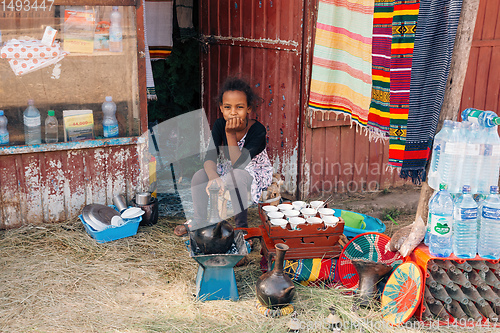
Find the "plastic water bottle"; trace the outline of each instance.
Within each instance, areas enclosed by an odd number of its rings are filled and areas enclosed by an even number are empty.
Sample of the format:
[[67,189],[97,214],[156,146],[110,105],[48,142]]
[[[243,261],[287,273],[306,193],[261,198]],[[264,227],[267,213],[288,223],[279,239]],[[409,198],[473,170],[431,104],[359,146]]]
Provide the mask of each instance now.
[[457,185],[461,188],[465,185],[469,185],[472,193],[477,193],[479,168],[482,166],[483,158],[483,154],[480,154],[481,145],[483,138],[481,137],[480,126],[477,124],[467,121],[462,123],[462,128],[464,136],[465,148],[462,152],[463,157],[462,170],[458,176]]
[[49,110],[48,112],[48,116],[45,121],[45,142],[48,143],[54,143],[58,142],[58,122],[57,118],[53,115],[55,114],[54,110]]
[[[428,218],[426,228],[426,233],[424,239],[424,244],[427,246],[429,246],[429,240],[431,225],[431,218],[430,209],[429,211]],[[436,189],[431,196],[429,200],[428,207],[430,207],[430,203],[439,191],[439,189]]]
[[479,241],[481,226],[481,215],[482,207],[484,203],[485,197],[485,195],[481,194],[477,194],[476,198],[475,196],[475,201],[477,202],[478,208],[477,228],[477,241]]
[[477,228],[478,206],[471,194],[471,187],[465,184],[462,191],[463,195],[457,198],[454,203],[453,232],[453,253],[460,258],[473,258],[476,256],[477,248]]
[[490,186],[490,194],[484,201],[481,211],[481,226],[478,247],[478,253],[481,257],[489,259],[500,259],[500,199],[498,195],[498,186]]
[[119,11],[117,6],[113,6],[112,12],[110,16],[109,41],[109,51],[114,52],[122,52],[123,48],[122,38],[121,15]]
[[41,144],[41,124],[40,113],[38,109],[34,105],[34,100],[30,99],[28,102],[28,106],[25,110],[23,114],[25,140],[25,145]]
[[444,150],[447,142],[450,138],[453,128],[453,122],[450,120],[445,120],[441,129],[434,137],[433,147],[431,161],[429,171],[428,184],[432,189],[437,190],[439,187],[440,180],[438,174],[438,168],[440,161],[441,154]]
[[478,193],[489,194],[490,186],[498,184],[500,164],[500,138],[497,131],[497,126],[483,129],[483,139],[484,143],[482,151],[483,159],[481,168],[478,174]]
[[429,250],[432,255],[439,257],[448,257],[452,252],[452,239],[453,217],[453,204],[452,197],[446,189],[446,185],[442,182],[439,192],[434,196],[429,205],[430,219]]
[[438,165],[438,176],[441,183],[447,184],[448,190],[452,193],[459,192],[459,185],[457,184],[458,176],[461,172],[463,163],[462,154],[465,148],[465,141],[463,138],[463,134],[461,130],[462,123],[454,122],[452,132],[449,139],[446,144],[444,149],[440,154],[440,161]]
[[[492,127],[500,124],[500,119],[495,112],[491,111],[485,111],[472,108],[468,108],[463,110],[461,115],[463,121],[470,121],[474,123],[479,123],[481,126]],[[483,124],[480,123],[483,122]]]
[[500,124],[500,117],[498,117],[496,113],[492,111],[483,111],[479,116],[478,121],[481,126],[489,128],[490,127],[495,127]]
[[7,127],[8,120],[7,119],[5,115],[3,110],[0,110],[0,145],[8,145],[9,143],[9,133]]
[[103,134],[105,138],[118,137],[119,133],[118,123],[115,115],[116,109],[116,104],[112,100],[112,96],[106,96],[105,101],[102,105],[103,117]]

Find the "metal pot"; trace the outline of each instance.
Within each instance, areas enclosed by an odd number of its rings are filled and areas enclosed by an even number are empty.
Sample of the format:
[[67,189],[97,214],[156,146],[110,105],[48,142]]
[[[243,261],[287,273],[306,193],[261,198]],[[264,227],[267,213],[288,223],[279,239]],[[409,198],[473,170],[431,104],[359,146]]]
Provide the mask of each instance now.
[[217,223],[192,231],[190,237],[198,247],[201,253],[206,254],[223,254],[229,251],[234,241],[234,229],[228,221],[224,220]]

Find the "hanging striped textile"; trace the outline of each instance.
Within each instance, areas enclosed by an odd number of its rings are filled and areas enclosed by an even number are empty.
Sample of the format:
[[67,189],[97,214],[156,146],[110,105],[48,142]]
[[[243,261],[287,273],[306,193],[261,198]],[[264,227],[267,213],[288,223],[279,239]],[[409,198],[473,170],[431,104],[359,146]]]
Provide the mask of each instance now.
[[373,28],[373,20],[374,0],[320,0],[319,2],[311,80],[309,106],[312,110],[324,113],[329,113],[349,115],[354,123],[365,126],[368,121],[368,115],[371,98],[371,48]]
[[410,91],[410,107],[408,119],[406,143],[403,163],[400,175],[403,179],[410,177],[415,184],[425,180],[425,167],[430,154],[433,138],[437,125],[442,104],[452,56],[456,33],[462,5],[462,0],[443,0],[437,1],[421,0],[412,69]]
[[389,154],[389,166],[401,168],[404,157],[404,152],[406,141],[407,123],[409,108],[410,82],[411,76],[412,60],[417,19],[419,12],[419,0],[395,0],[392,28],[391,59],[390,66],[390,109]]
[[391,51],[392,27],[394,0],[375,0],[373,24],[372,51],[372,97],[369,111],[368,120],[369,130],[377,137],[388,137],[390,124],[390,69]]

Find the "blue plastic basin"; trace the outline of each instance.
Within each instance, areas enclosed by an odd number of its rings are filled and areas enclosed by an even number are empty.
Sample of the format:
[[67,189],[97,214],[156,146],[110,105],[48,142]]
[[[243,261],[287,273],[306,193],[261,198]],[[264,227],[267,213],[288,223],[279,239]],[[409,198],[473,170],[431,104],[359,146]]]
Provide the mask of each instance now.
[[[380,219],[367,215],[355,212],[352,212],[360,215],[364,217],[364,221],[367,226],[363,229],[355,228],[344,226],[344,230],[343,234],[349,239],[350,239],[360,234],[368,232],[375,232],[384,233],[386,229],[385,225]],[[335,209],[334,216],[340,217],[343,210],[339,209]]]

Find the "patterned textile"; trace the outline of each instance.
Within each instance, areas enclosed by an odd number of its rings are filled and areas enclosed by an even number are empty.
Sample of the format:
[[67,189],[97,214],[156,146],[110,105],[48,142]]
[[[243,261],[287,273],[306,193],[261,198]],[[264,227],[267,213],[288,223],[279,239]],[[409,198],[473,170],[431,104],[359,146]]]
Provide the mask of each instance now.
[[[337,259],[330,259],[315,258],[311,259],[292,259],[284,261],[284,273],[288,275],[293,280],[305,286],[310,286],[322,284],[322,285],[330,283],[334,281],[336,277],[336,269]],[[265,272],[267,269],[267,260],[263,257],[261,263],[261,267]],[[271,265],[272,270],[274,267],[274,261]]]
[[395,0],[392,28],[392,34],[390,72],[390,109],[389,154],[389,165],[393,167],[401,167],[404,159],[404,150],[406,142],[407,123],[409,108],[410,85],[412,61],[416,26],[419,9],[419,0]]
[[375,0],[373,24],[372,53],[372,98],[369,111],[368,120],[369,129],[373,133],[379,136],[388,137],[390,124],[390,110],[389,106],[390,100],[390,67],[391,53],[392,25],[394,0]]
[[157,100],[157,96],[156,94],[154,80],[151,63],[151,58],[150,58],[148,42],[147,33],[147,24],[146,9],[146,5],[145,0],[142,1],[143,6],[144,24],[144,38],[145,48],[146,76],[147,98],[149,100]]
[[354,123],[361,125],[367,125],[371,91],[371,48],[373,28],[373,20],[374,0],[319,0],[318,17],[316,31],[312,70],[309,105],[312,110],[340,114],[349,115]]
[[171,54],[173,43],[173,39],[172,35],[173,31],[173,0],[146,0],[145,11],[145,16],[147,32],[147,43],[149,47],[149,54],[152,59],[163,59],[167,57]]
[[[259,200],[263,190],[266,190],[270,186],[272,182],[273,168],[268,156],[265,148],[261,153],[257,154],[247,165],[244,169],[252,176],[253,180],[251,186],[251,194],[253,202],[257,203]],[[218,160],[217,169],[218,174],[222,176],[223,180],[225,176],[227,176],[231,167],[231,162],[226,158],[223,160]],[[237,143],[241,151],[245,142],[246,135]]]
[[406,142],[403,165],[400,173],[402,178],[410,177],[415,184],[425,180],[425,167],[429,156],[433,138],[437,125],[443,101],[446,84],[450,67],[455,38],[463,0],[443,0],[439,1],[421,0],[417,33],[415,39],[415,47],[411,77],[410,94],[410,107],[408,119]]

